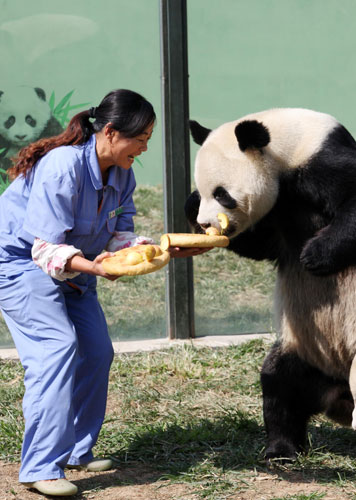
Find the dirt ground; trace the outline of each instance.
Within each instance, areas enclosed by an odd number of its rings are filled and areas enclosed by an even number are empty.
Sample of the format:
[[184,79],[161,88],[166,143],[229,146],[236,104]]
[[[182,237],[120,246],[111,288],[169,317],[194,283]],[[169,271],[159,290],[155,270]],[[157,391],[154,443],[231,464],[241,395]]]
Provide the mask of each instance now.
[[[196,500],[202,497],[196,493],[200,486],[183,483],[177,484],[160,480],[156,473],[138,464],[135,468],[97,473],[89,473],[82,471],[66,471],[66,477],[79,487],[79,494],[72,499],[91,500],[184,500]],[[272,474],[261,473],[253,476],[244,489],[229,496],[225,496],[221,491],[221,496],[217,493],[215,498],[227,498],[233,500],[268,500],[289,495],[310,495],[314,493],[324,494],[322,500],[349,500],[352,493],[356,494],[356,486],[354,491],[346,491],[342,488],[319,484],[315,482],[306,483],[300,475],[293,473],[284,478],[279,474]],[[38,500],[46,497],[26,488],[18,483],[18,464],[9,464],[0,461],[0,500]]]

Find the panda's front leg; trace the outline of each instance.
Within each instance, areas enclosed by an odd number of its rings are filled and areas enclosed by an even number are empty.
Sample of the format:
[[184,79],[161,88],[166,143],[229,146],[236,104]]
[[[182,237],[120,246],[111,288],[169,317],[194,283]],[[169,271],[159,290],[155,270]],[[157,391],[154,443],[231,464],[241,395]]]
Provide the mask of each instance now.
[[345,195],[346,201],[338,204],[338,210],[331,223],[317,232],[313,237],[306,241],[300,255],[300,260],[305,269],[317,276],[327,276],[344,270],[350,266],[356,266],[356,254],[355,250],[356,238],[356,196],[349,199]]

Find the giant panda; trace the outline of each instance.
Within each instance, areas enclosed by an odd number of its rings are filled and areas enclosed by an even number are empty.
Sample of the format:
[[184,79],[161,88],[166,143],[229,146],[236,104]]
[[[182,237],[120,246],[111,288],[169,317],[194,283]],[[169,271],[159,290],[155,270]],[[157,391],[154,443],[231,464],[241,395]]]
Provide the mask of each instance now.
[[274,262],[277,271],[276,302],[278,338],[265,359],[261,371],[264,421],[267,435],[266,458],[291,460],[305,448],[307,424],[312,415],[322,413],[342,425],[351,425],[354,405],[349,383],[350,370],[356,350],[356,142],[347,130],[331,115],[306,109],[284,108],[254,113],[211,130],[194,121],[189,122],[193,139],[201,146],[196,155],[195,168],[196,189],[185,203],[186,216],[196,232],[204,232],[208,226],[219,227],[217,213],[224,212],[230,220],[226,233],[230,240],[228,249],[243,257]]
[[5,170],[11,166],[11,162],[10,158],[16,155],[21,148],[41,138],[48,137],[61,133],[63,129],[58,120],[54,117],[48,104],[44,90],[38,87],[35,88],[27,86],[13,86],[12,88],[0,90],[0,167]]

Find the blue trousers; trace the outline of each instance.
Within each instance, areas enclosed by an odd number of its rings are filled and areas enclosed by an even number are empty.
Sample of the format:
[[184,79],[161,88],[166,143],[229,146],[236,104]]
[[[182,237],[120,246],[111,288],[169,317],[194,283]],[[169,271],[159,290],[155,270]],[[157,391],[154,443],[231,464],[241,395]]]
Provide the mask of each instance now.
[[23,265],[18,273],[10,272],[3,263],[0,267],[0,306],[3,316],[12,335],[25,373],[25,393],[23,401],[23,412],[25,420],[25,431],[22,450],[22,460],[19,477],[20,482],[30,482],[64,477],[64,465],[86,463],[92,459],[92,448],[95,444],[104,419],[110,366],[113,358],[113,350],[103,312],[97,298],[95,276],[81,275],[72,281],[76,288],[52,279],[32,263],[27,267]]

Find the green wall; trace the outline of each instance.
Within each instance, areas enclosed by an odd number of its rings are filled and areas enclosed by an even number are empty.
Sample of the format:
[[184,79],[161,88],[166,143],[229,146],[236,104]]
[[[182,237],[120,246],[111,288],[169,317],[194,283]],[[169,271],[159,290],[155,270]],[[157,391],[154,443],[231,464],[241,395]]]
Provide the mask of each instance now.
[[248,113],[271,107],[307,107],[333,114],[356,134],[356,116],[354,111],[356,74],[356,35],[355,30],[356,4],[355,0],[235,0],[207,1],[188,0],[189,10],[189,43],[190,93],[191,114],[212,126]]
[[[253,111],[278,106],[298,106],[312,108],[333,114],[356,135],[356,116],[354,110],[356,70],[355,56],[356,38],[355,32],[356,4],[355,0],[187,0],[191,117],[211,127]],[[71,104],[89,102],[95,106],[107,92],[114,88],[131,88],[144,94],[155,106],[158,118],[157,127],[148,152],[143,157],[143,167],[135,165],[138,183],[156,185],[162,182],[161,100],[160,91],[159,0],[153,0],[43,0],[0,0],[1,17],[0,28],[0,55],[2,63],[0,87],[10,85],[27,85],[43,87],[49,97],[53,90],[58,100],[74,88]],[[192,145],[192,159],[197,147]]]

